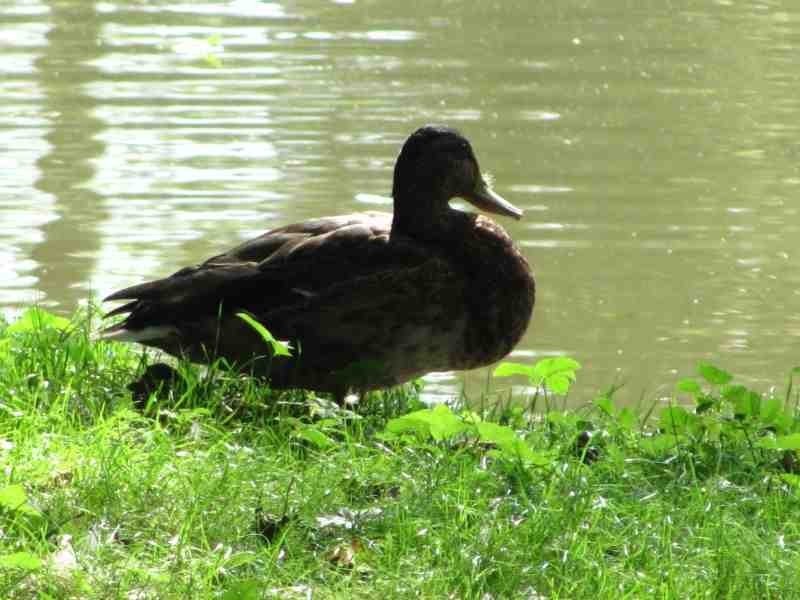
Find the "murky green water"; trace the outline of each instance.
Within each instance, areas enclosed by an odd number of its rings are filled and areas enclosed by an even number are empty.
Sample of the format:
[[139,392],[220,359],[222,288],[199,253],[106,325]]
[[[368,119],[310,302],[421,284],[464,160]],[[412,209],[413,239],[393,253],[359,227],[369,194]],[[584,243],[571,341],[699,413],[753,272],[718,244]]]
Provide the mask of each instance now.
[[[800,3],[787,1],[681,0],[646,2],[623,0],[457,2],[453,1],[172,1],[6,0],[0,3],[0,306],[15,307],[36,300],[68,311],[84,298],[170,272],[271,227],[317,215],[389,206],[391,167],[400,143],[417,125],[434,120],[458,126],[471,138],[483,166],[495,174],[497,189],[527,212],[521,223],[504,222],[534,263],[540,290],[534,321],[516,359],[568,352],[585,364],[581,388],[588,394],[620,377],[630,400],[663,392],[699,360],[711,360],[756,383],[781,382],[790,367],[800,364],[800,93]],[[446,390],[459,382],[450,374],[432,377],[431,391]],[[482,373],[470,377],[471,386],[481,385]]]

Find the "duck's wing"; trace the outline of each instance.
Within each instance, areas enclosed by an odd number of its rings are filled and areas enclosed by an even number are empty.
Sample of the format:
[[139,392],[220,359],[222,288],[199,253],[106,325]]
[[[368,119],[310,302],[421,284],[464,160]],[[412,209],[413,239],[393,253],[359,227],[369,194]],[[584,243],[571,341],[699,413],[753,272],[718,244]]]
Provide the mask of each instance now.
[[[258,317],[269,317],[277,335],[287,328],[276,322],[274,316],[283,315],[296,323],[298,311],[335,311],[337,303],[357,304],[376,302],[369,299],[375,285],[387,285],[386,279],[407,281],[412,272],[432,260],[439,260],[431,248],[401,239],[389,239],[390,217],[379,212],[308,221],[274,230],[242,244],[199,265],[182,269],[168,277],[127,288],[110,295],[105,300],[130,300],[108,315],[128,314],[125,321],[107,330],[106,334],[147,330],[170,327],[180,329],[184,325],[218,318],[223,312],[246,311]],[[132,335],[117,337],[124,339],[136,339]]]

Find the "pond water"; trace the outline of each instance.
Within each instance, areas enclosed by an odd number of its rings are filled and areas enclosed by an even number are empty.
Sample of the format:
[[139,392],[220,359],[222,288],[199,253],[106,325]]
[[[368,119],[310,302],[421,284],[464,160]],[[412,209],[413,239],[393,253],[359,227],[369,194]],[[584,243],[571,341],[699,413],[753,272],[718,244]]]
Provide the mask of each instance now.
[[[491,2],[353,0],[292,2],[177,0],[17,0],[0,4],[0,306],[11,309],[35,301],[69,312],[82,300],[177,270],[267,229],[314,216],[389,207],[393,160],[405,135],[424,122],[443,122],[458,127],[471,138],[482,166],[494,174],[498,191],[527,212],[523,222],[503,221],[534,265],[539,288],[534,322],[513,357],[520,362],[565,352],[583,363],[577,395],[584,398],[617,380],[626,384],[619,396],[629,402],[664,394],[701,359],[719,364],[761,389],[784,382],[789,369],[800,363],[800,3],[774,0],[673,0],[665,3],[628,0],[506,0]],[[460,374],[431,375],[430,394],[449,392],[465,382]],[[486,371],[467,375],[468,390],[484,384]]]

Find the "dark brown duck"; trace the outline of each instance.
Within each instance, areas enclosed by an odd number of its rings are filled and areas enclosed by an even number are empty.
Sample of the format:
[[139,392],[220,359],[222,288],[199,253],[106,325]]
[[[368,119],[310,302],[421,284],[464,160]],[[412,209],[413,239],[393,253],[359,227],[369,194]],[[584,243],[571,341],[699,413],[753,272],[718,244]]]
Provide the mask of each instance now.
[[[105,300],[129,300],[108,315],[128,314],[124,320],[102,332],[106,339],[137,342],[203,363],[220,356],[248,371],[269,376],[273,388],[300,388],[341,393],[349,388],[372,389],[398,384],[432,371],[471,369],[495,362],[509,353],[525,332],[533,311],[535,286],[530,266],[506,232],[488,217],[451,208],[448,201],[458,196],[482,210],[519,219],[522,212],[493,192],[482,175],[469,141],[453,129],[429,125],[414,132],[403,145],[395,166],[393,188],[394,214],[371,212],[315,219],[275,229],[195,266],[184,268],[169,277],[120,290]],[[251,327],[235,314],[245,311],[269,329],[276,338],[290,341],[294,349],[292,358],[269,357],[265,343]]]

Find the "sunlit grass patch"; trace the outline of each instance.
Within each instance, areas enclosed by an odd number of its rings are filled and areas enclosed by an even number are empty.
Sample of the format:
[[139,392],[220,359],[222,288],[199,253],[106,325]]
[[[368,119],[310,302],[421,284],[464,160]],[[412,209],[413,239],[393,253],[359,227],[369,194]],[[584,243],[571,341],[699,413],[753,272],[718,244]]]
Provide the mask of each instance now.
[[499,373],[523,375],[533,393],[484,410],[454,404],[430,407],[420,405],[415,385],[370,395],[347,410],[311,394],[270,391],[266,384],[216,365],[208,370],[177,362],[178,379],[138,402],[128,388],[152,359],[129,346],[93,341],[94,317],[91,311],[66,320],[30,312],[14,325],[0,324],[0,594],[9,598],[227,598],[456,597],[460,598],[797,597],[800,552],[797,394],[790,385],[772,397],[740,386],[725,371],[702,364],[696,378],[680,381],[673,403],[651,407],[650,415],[616,405],[612,389],[589,405],[573,411],[554,410],[554,399],[574,385],[579,366],[573,359],[551,359],[535,365],[501,366]]

